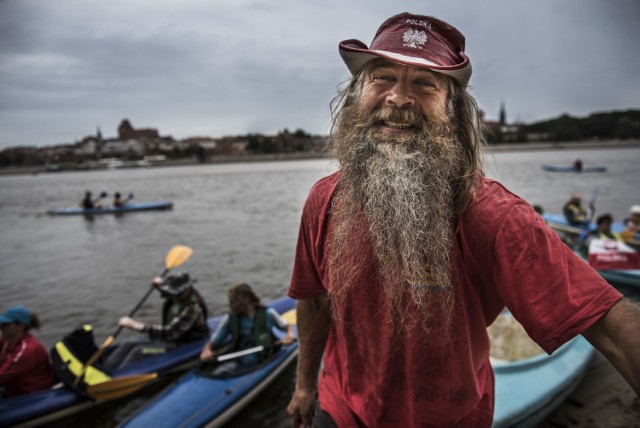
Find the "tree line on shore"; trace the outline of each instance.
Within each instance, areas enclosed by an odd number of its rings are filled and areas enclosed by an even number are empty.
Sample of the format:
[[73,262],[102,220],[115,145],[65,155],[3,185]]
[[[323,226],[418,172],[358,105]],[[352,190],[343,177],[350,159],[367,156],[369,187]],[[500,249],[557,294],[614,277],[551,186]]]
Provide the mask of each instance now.
[[[528,124],[516,123],[509,125],[502,123],[487,123],[487,139],[490,144],[529,142],[564,142],[594,140],[615,140],[640,139],[640,110],[635,109],[593,113],[583,118],[563,114],[556,118]],[[211,160],[212,157],[229,154],[225,147],[230,147],[239,140],[244,141],[241,155],[270,154],[311,151],[322,152],[326,137],[317,136],[313,137],[300,129],[292,133],[285,131],[271,137],[258,134],[249,134],[244,137],[238,136],[226,141],[219,141],[216,149],[207,151],[204,145],[190,146],[183,150],[171,150],[169,157],[174,159],[178,158],[193,157],[201,161]],[[51,163],[44,154],[49,148],[29,147],[8,148],[0,152],[0,167],[45,165]],[[79,164],[88,160],[79,156],[72,159]]]

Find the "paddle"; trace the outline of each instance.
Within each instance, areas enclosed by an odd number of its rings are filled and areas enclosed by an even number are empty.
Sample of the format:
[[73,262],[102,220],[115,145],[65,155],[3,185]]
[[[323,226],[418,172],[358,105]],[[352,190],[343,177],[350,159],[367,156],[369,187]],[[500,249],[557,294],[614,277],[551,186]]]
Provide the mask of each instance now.
[[583,228],[579,236],[580,242],[585,242],[589,235],[589,226],[593,220],[595,213],[595,203],[597,198],[598,192],[598,188],[594,188],[591,198],[588,205],[587,214],[584,223]]
[[[86,392],[92,398],[98,400],[111,400],[121,398],[133,393],[144,387],[159,378],[161,374],[165,376],[174,373],[171,371],[161,373],[156,372],[147,374],[131,375],[121,377],[93,385],[88,386]],[[216,358],[216,362],[221,362],[226,361],[247,355],[260,352],[268,348],[280,345],[280,341],[268,346],[259,346],[219,356]]]
[[[110,400],[120,398],[128,395],[142,388],[155,380],[161,375],[169,375],[176,372],[176,370],[170,370],[163,373],[154,372],[149,374],[131,375],[121,377],[97,384],[88,386],[86,391],[89,396],[97,400]],[[267,346],[258,346],[235,352],[221,355],[216,358],[216,362],[226,361],[246,355],[263,351],[268,348],[281,345],[280,341]],[[296,325],[296,310],[293,309],[283,314],[282,318],[290,324]]]
[[[175,245],[167,254],[165,260],[165,268],[160,277],[165,277],[171,269],[181,265],[191,257],[193,250],[187,246],[181,245]],[[74,388],[83,377],[87,368],[95,363],[102,355],[107,348],[112,344],[124,327],[119,326],[115,332],[105,340],[105,341],[100,347],[87,361],[84,365],[81,372],[76,378],[73,383]],[[155,287],[151,285],[145,294],[129,314],[129,318],[133,316],[146,300]]]

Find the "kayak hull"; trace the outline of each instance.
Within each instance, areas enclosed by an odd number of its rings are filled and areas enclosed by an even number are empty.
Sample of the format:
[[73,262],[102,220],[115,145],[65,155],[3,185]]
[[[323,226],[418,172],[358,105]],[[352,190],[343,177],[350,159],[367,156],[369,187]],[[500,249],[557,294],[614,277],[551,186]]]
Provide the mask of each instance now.
[[56,216],[73,215],[90,215],[113,214],[120,214],[132,212],[155,210],[167,210],[173,208],[173,202],[160,201],[162,202],[136,203],[129,203],[121,207],[108,206],[100,208],[87,209],[79,208],[65,208],[51,209],[47,211],[47,214]]
[[[41,426],[58,420],[97,405],[108,402],[108,400],[93,401],[71,389],[60,384],[52,389],[10,398],[0,399],[0,428],[19,426]],[[113,379],[130,375],[137,375],[158,372],[161,380],[163,373],[171,372],[169,374],[192,368],[197,365],[199,353],[207,340],[206,339],[184,345],[172,351],[145,359],[116,370],[112,374]],[[284,297],[268,302],[267,306],[272,307],[280,313],[284,312],[295,306],[295,300],[288,297]],[[221,321],[222,315],[209,319],[209,327],[214,330]]]
[[250,372],[236,376],[223,378],[212,378],[202,373],[200,369],[191,370],[174,384],[166,389],[123,422],[119,427],[135,428],[152,426],[158,428],[223,426],[240,411],[288,367],[297,356],[298,344],[296,340],[291,345],[283,345],[274,356]]
[[562,403],[578,384],[582,378],[594,353],[593,347],[581,336],[577,336],[550,355],[544,354],[520,361],[492,363],[495,376],[495,404],[493,428],[518,427],[518,428],[535,427],[545,419],[558,405]]
[[543,164],[542,167],[543,170],[553,172],[573,172],[578,173],[601,172],[606,172],[607,168],[603,166],[584,167],[581,169],[577,169],[572,166],[564,165],[557,165]]

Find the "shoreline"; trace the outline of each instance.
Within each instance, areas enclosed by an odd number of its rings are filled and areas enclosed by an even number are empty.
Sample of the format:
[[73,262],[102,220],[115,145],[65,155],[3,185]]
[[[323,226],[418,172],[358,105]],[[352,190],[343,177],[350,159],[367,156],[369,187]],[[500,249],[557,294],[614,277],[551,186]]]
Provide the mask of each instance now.
[[[572,150],[577,149],[594,150],[624,148],[640,148],[640,140],[610,140],[608,141],[555,142],[506,143],[488,146],[483,150],[489,154],[494,152],[517,151],[560,150]],[[222,155],[213,157],[205,162],[201,162],[194,158],[185,158],[156,162],[152,162],[150,166],[143,168],[216,164],[221,163],[238,163],[317,159],[329,158],[325,152],[304,152],[300,153],[284,153],[249,155]],[[35,165],[22,167],[13,166],[7,167],[0,167],[0,176],[9,175],[37,175],[42,173],[53,174],[60,172],[74,172],[103,171],[108,169],[99,169],[79,170],[70,168],[53,171],[47,171],[46,165]]]

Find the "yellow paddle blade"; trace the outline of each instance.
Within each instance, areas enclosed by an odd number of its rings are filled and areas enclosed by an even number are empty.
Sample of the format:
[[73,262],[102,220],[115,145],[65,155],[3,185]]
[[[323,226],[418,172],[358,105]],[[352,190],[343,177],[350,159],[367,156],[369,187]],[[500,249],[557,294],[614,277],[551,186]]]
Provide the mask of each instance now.
[[151,383],[158,378],[158,373],[149,373],[151,374],[131,375],[88,386],[86,392],[92,398],[98,400],[111,400],[127,396],[135,392]]
[[172,269],[182,264],[190,258],[194,251],[189,247],[182,245],[175,245],[167,254],[165,261],[165,265],[167,269]]
[[296,325],[297,320],[296,313],[296,309],[293,309],[288,311],[281,315],[281,316],[285,321],[291,325]]

